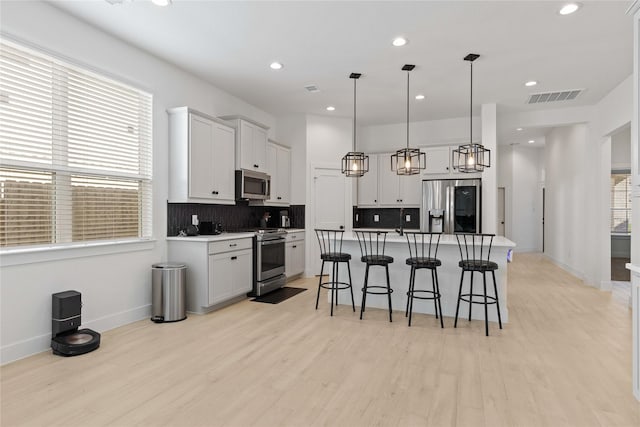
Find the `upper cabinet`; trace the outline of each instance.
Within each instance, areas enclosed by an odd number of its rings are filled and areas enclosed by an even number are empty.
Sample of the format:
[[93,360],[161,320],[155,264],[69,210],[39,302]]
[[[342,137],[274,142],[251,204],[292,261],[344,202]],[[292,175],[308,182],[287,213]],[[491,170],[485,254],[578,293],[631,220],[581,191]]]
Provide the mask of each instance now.
[[267,172],[271,177],[270,199],[266,201],[268,205],[283,205],[287,206],[290,204],[291,184],[291,152],[289,148],[279,145],[273,141],[267,142]]
[[186,107],[168,109],[169,119],[169,202],[180,202],[235,204],[234,179],[234,172],[235,130],[224,122],[213,117]]
[[421,177],[419,174],[406,176],[400,176],[391,170],[390,157],[392,153],[385,153],[381,154],[369,154],[369,171],[362,177],[358,179],[358,207],[419,207],[421,199]]
[[453,150],[457,149],[458,145],[451,146],[434,146],[420,147],[420,150],[424,152],[426,156],[426,167],[422,173],[422,179],[449,179],[472,178],[481,177],[481,173],[466,173],[460,172],[453,168],[452,159]]
[[228,121],[234,125],[236,129],[236,157],[235,165],[236,169],[244,169],[263,172],[267,173],[267,166],[266,162],[267,152],[267,133],[268,127],[259,123],[242,116],[223,116],[219,118]]

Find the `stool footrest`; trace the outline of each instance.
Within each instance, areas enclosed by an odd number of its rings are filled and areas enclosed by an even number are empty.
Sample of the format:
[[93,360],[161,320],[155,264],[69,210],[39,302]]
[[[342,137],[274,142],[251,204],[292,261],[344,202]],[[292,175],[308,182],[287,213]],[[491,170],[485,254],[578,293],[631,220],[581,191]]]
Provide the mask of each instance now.
[[[429,290],[414,290],[412,291],[408,291],[407,294],[410,298],[429,300],[439,299],[442,295],[440,293]],[[414,294],[416,293],[424,293],[433,294],[433,296],[419,296]]]
[[[362,291],[367,293],[369,294],[384,295],[393,293],[393,289],[388,289],[387,286],[379,286],[375,285],[377,286],[367,286],[366,289],[362,287]],[[385,291],[371,291],[372,287],[374,289],[382,289]]]
[[[487,295],[486,298],[487,299],[486,304],[484,300],[486,295],[482,294],[461,294],[459,299],[462,301],[469,303],[476,304],[487,305],[491,304],[495,304],[498,302],[497,301],[496,297]],[[480,301],[473,301],[473,297],[477,297],[483,299]],[[465,299],[464,297],[470,297],[469,299]]]
[[[332,289],[341,290],[350,288],[352,286],[348,283],[344,282],[321,282],[319,286],[325,289]],[[335,284],[336,286],[334,287],[331,285]]]

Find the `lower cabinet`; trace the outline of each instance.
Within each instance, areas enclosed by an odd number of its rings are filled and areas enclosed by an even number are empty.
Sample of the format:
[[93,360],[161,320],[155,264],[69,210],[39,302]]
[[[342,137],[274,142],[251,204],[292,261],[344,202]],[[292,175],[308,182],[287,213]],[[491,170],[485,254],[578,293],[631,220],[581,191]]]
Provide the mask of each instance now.
[[246,294],[252,290],[253,270],[252,237],[243,238],[214,241],[198,238],[191,239],[187,238],[168,240],[168,257],[173,262],[184,263],[187,267],[187,312],[204,313],[214,310],[217,306]]
[[304,273],[305,265],[305,237],[303,229],[302,231],[293,231],[288,232],[285,245],[285,274],[288,280],[291,278],[296,277]]

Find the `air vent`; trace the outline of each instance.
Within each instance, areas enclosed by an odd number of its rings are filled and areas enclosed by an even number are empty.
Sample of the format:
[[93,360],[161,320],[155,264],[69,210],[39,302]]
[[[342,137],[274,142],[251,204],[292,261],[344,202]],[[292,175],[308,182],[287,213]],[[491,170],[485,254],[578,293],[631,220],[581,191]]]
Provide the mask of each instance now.
[[313,93],[320,92],[319,88],[315,85],[307,85],[309,86],[305,86],[305,89],[310,92]]
[[569,90],[543,93],[531,94],[527,101],[528,104],[544,103],[560,101],[568,101],[576,99],[580,95],[584,89],[576,89],[572,90]]

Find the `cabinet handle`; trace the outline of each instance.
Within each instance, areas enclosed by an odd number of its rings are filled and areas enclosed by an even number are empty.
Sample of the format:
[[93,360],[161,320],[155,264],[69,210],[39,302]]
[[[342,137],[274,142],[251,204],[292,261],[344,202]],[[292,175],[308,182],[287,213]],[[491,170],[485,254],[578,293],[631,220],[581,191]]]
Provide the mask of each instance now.
[[292,248],[297,248],[297,245],[293,245]]
[[279,196],[278,195],[277,199],[280,200],[283,198]]
[[260,166],[258,164],[254,164],[253,166],[254,168],[258,168]]
[[211,193],[214,195],[218,195],[220,193],[217,191],[212,191]]
[[237,256],[233,256],[232,255],[231,260],[237,260]]
[[234,243],[233,244],[229,244],[229,247],[235,247],[238,245]]
[[377,203],[377,199],[376,200],[375,198],[374,203]]

